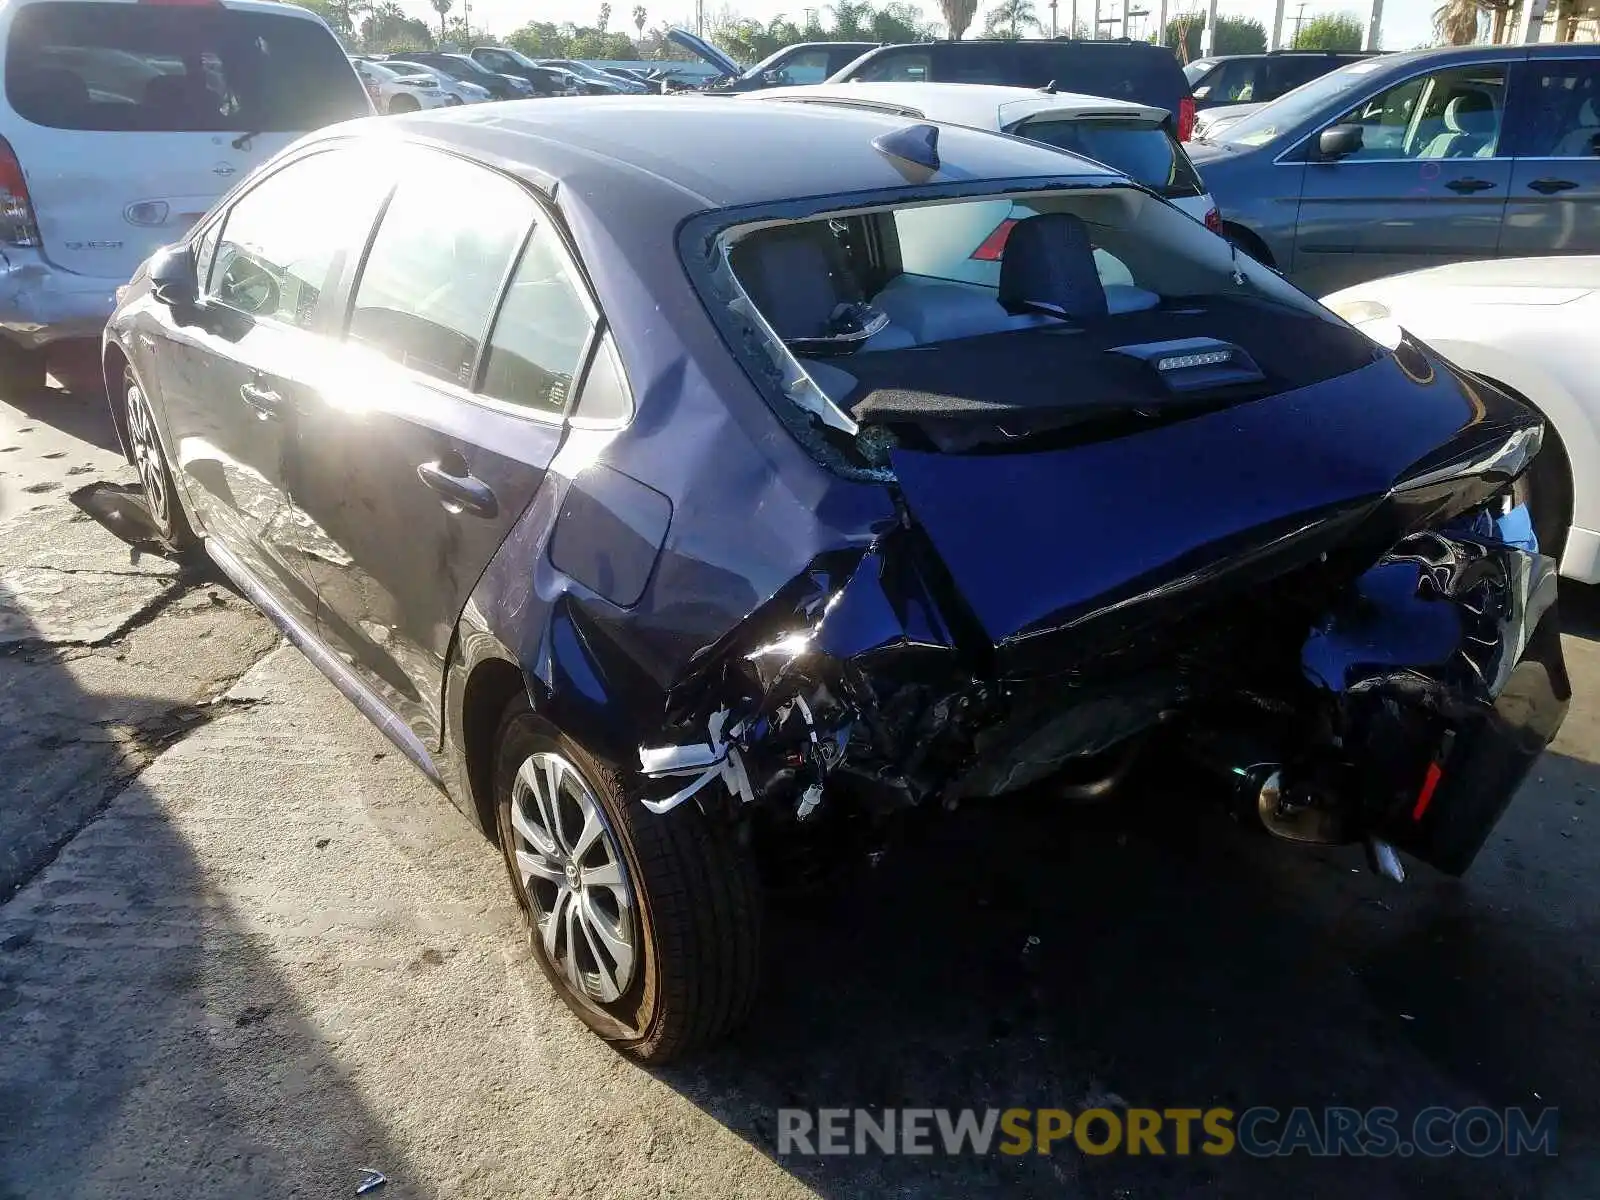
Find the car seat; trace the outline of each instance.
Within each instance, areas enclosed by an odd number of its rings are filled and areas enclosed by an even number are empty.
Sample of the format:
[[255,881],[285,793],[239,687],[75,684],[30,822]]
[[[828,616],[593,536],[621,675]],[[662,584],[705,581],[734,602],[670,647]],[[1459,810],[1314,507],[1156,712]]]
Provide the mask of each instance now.
[[1443,117],[1445,130],[1431,139],[1417,156],[1424,159],[1484,157],[1493,152],[1499,121],[1493,100],[1487,92],[1475,89],[1463,91],[1453,96],[1445,106]]
[[1594,157],[1600,144],[1600,113],[1597,113],[1593,97],[1584,100],[1577,113],[1577,127],[1568,132],[1551,150],[1551,157]]
[[1078,321],[1105,317],[1109,311],[1106,293],[1099,276],[1087,224],[1072,213],[1041,213],[1023,219],[1012,228],[1007,240],[999,278],[998,300],[1009,313],[1038,313]]

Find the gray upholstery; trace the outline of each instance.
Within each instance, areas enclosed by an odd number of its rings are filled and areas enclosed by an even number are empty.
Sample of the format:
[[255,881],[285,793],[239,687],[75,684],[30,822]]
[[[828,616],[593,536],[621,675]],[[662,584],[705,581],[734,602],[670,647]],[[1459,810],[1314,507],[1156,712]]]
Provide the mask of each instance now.
[[[1053,317],[1034,313],[1009,313],[998,303],[995,289],[976,284],[903,273],[889,282],[872,300],[872,306],[890,316],[891,326],[868,342],[867,350],[882,350],[933,343],[1057,323]],[[1152,309],[1161,302],[1157,294],[1131,285],[1116,284],[1104,287],[1108,315]]]
[[1484,157],[1493,151],[1499,120],[1492,97],[1486,92],[1474,89],[1460,92],[1449,100],[1443,112],[1445,131],[1437,135],[1423,148],[1418,157],[1428,159],[1473,157]]
[[1577,113],[1577,126],[1560,140],[1550,153],[1555,157],[1593,157],[1596,152],[1595,148],[1600,138],[1600,118],[1593,99],[1586,99]]
[[826,222],[810,221],[760,230],[734,245],[730,258],[735,275],[775,332],[784,340],[827,337],[834,312],[840,303],[853,303],[862,299],[843,249]]

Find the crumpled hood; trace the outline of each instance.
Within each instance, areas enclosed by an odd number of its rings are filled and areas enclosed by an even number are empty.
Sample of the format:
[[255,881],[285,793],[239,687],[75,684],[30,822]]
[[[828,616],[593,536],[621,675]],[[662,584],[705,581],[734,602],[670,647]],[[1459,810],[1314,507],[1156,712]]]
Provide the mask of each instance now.
[[[910,513],[926,533],[964,601],[1000,654],[1026,673],[1024,646],[1156,599],[1172,600],[1269,558],[1271,574],[1320,555],[1383,506],[1397,486],[1431,472],[1448,482],[1457,464],[1489,453],[1515,435],[1538,430],[1538,417],[1513,400],[1460,379],[1443,361],[1409,341],[1396,354],[1333,380],[1119,438],[1049,452],[957,455],[898,449],[891,459]],[[1430,516],[1446,503],[1434,498]]]

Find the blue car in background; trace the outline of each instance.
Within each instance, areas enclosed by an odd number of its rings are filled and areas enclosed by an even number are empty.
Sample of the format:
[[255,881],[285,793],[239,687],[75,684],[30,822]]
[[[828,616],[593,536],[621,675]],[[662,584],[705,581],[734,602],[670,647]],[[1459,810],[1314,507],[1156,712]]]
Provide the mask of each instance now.
[[1393,273],[1482,258],[1600,253],[1600,44],[1483,45],[1367,58],[1333,71],[1188,146],[1189,153],[1224,216],[1227,232],[1244,251],[1279,269],[1315,296]]
[[1105,166],[1029,141],[887,112],[837,106],[582,98],[479,115],[461,109],[345,124],[302,140],[257,171],[135,276],[107,327],[103,354],[118,426],[162,537],[203,550],[500,848],[537,960],[573,1013],[628,1054],[656,1063],[717,1040],[752,1008],[761,958],[762,884],[824,877],[917,811],[1005,801],[1031,789],[1064,800],[1110,799],[1139,762],[1185,763],[1185,802],[1213,798],[1289,842],[1367,843],[1377,870],[1400,879],[1401,851],[1457,874],[1467,868],[1568,706],[1553,577],[1528,518],[1526,479],[1543,431],[1532,411],[1407,339],[1385,349],[1159,197]]

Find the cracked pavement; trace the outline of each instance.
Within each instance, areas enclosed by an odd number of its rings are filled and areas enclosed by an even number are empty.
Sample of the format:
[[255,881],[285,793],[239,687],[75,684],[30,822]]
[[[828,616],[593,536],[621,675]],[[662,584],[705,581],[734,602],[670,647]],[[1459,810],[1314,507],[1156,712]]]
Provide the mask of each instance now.
[[[1071,814],[1045,803],[963,809],[909,840],[838,900],[774,914],[764,996],[748,1029],[696,1063],[648,1073],[606,1050],[565,1011],[528,957],[498,855],[262,618],[201,567],[142,552],[117,488],[128,481],[102,408],[54,393],[0,406],[0,1199],[202,1196],[283,1198],[352,1195],[365,1166],[389,1177],[379,1197],[1085,1197],[1574,1197],[1600,1196],[1600,921],[1596,921],[1593,820],[1600,807],[1600,603],[1589,589],[1564,589],[1575,710],[1468,879],[1455,883],[1418,868],[1403,888],[1370,877],[1355,850],[1302,852],[1243,835],[1209,813],[1151,821],[1144,802]],[[1149,1107],[1273,1104],[1560,1106],[1560,1156],[1544,1160],[1275,1160],[1056,1156],[974,1159],[777,1157],[778,1107],[1081,1106],[1122,1101]]]

